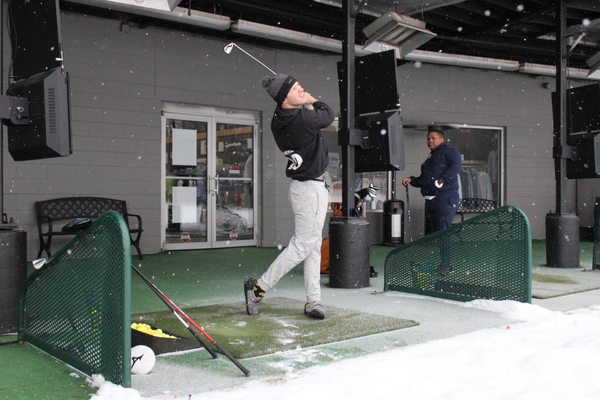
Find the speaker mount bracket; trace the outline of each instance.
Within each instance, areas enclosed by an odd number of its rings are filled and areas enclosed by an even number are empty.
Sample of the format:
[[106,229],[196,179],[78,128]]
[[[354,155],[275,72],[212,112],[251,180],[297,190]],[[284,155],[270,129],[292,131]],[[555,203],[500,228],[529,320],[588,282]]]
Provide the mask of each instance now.
[[0,118],[5,125],[30,125],[29,112],[29,102],[27,97],[17,97],[4,95],[0,95]]
[[343,133],[339,135],[339,145],[359,146],[363,149],[370,149],[369,130],[351,129],[346,129],[345,132],[340,132]]

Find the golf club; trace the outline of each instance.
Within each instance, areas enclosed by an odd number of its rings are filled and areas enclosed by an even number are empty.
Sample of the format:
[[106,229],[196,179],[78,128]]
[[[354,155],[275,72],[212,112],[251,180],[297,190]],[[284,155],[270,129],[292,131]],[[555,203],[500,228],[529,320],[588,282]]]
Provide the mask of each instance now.
[[133,270],[140,276],[160,298],[163,302],[171,311],[175,316],[188,330],[205,349],[210,353],[213,358],[218,358],[218,356],[198,334],[191,328],[189,324],[184,321],[176,311],[161,295],[156,287],[147,283],[149,282],[145,276],[143,276],[141,272],[132,265]]
[[259,60],[246,51],[236,44],[232,42],[233,43],[230,43],[224,47],[224,52],[229,55],[232,51],[234,46],[250,57],[268,70],[273,74],[276,75],[278,74],[272,70]]
[[250,376],[250,371],[247,369],[214,339],[197,324],[182,310],[174,303],[163,293],[156,286],[136,268],[132,265],[133,270],[142,278],[147,285],[151,287],[154,292],[160,297],[168,302],[172,306],[176,309],[178,313],[182,316],[189,322],[212,343],[217,349],[234,363],[246,376]]
[[413,241],[412,234],[412,230],[411,217],[410,210],[409,193],[409,189],[407,184],[406,188],[407,208],[408,219],[409,231],[409,235],[411,243]]
[[46,258],[39,258],[34,260],[33,259],[32,263],[35,269],[39,269],[43,266],[44,266],[47,261]]

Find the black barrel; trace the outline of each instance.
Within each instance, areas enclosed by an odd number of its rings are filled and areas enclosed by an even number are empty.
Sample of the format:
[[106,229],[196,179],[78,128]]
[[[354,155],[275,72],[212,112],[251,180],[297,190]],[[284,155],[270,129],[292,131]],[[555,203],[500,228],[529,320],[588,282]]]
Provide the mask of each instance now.
[[26,231],[11,229],[9,230],[0,230],[0,334],[12,333],[16,333],[18,329],[18,320],[19,296],[21,287],[27,275],[26,244],[27,240]]
[[579,245],[579,220],[576,214],[566,214],[548,213],[546,216],[546,250],[547,266],[558,268],[580,268]]
[[346,217],[332,217],[329,226],[330,247],[329,262],[329,286],[335,288],[360,288],[370,286],[370,235],[369,224],[366,218]]

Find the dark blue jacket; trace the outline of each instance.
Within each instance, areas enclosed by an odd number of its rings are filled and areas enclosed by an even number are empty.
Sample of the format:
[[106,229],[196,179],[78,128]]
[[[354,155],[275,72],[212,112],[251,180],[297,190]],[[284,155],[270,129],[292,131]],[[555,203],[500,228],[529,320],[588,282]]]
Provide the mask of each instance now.
[[[444,142],[431,152],[427,159],[421,164],[421,175],[417,177],[410,176],[412,186],[421,188],[421,194],[424,196],[437,196],[452,191],[458,191],[459,186],[458,175],[462,168],[462,162],[460,153],[458,149]],[[435,182],[440,179],[443,183],[441,188],[436,187]]]

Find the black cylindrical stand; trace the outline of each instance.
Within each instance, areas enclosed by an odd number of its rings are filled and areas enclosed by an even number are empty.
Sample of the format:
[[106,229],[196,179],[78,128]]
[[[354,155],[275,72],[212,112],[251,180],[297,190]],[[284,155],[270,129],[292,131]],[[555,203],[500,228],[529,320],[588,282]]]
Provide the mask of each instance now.
[[384,230],[383,237],[383,246],[394,247],[404,244],[404,238],[403,234],[404,230],[404,202],[399,200],[386,200],[383,204],[383,226]]
[[0,229],[0,334],[12,333],[16,333],[18,329],[18,314],[20,289],[27,276],[26,242],[27,244],[26,230],[10,229],[4,230]]
[[579,243],[579,221],[576,214],[568,214],[548,213],[546,216],[546,250],[547,266],[557,268],[580,268]]
[[332,217],[330,221],[329,228],[330,245],[329,286],[335,288],[360,288],[370,286],[370,235],[369,224],[366,218],[346,217],[342,216],[340,217]]

